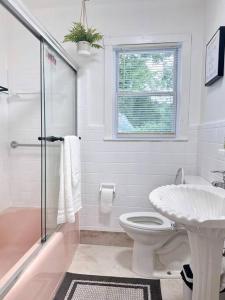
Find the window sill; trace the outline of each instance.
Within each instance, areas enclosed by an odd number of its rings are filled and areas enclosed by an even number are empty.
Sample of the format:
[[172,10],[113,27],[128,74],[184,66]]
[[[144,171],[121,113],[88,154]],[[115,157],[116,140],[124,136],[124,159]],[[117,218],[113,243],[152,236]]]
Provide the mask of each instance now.
[[133,142],[188,142],[188,138],[104,138],[104,141],[124,142],[128,142],[126,141]]

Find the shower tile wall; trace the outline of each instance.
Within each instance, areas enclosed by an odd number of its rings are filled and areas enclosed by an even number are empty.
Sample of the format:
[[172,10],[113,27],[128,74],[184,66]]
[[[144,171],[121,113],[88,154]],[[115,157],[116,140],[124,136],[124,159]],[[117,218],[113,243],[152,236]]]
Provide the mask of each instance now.
[[[11,197],[12,205],[25,207],[29,206],[34,207],[40,207],[41,168],[40,148],[32,148],[24,148],[10,149],[10,171]],[[40,136],[40,98],[36,96],[30,97],[30,99],[25,99],[22,95],[20,98],[16,97],[12,97],[9,102],[9,112],[10,116],[9,129],[9,142],[14,140],[20,143],[37,143],[37,137]],[[29,110],[29,114],[25,113]]]
[[0,38],[1,42],[0,51],[0,84],[9,88],[9,94],[14,96],[10,96],[0,93],[0,191],[1,195],[0,202],[0,210],[12,206],[40,206],[40,149],[18,149],[12,150],[9,143],[13,140],[21,142],[36,142],[37,135],[40,135],[40,98],[38,94],[20,94],[22,93],[39,92],[39,42],[26,30],[5,10],[1,6],[0,11]]
[[8,110],[7,97],[3,95],[0,95],[0,190],[1,194],[0,201],[0,210],[4,209],[10,206],[11,206],[11,201],[9,191],[9,161],[8,148],[9,150],[8,143]]
[[[40,46],[39,41],[30,34],[24,27],[11,17],[9,17],[10,31],[8,38],[9,44],[8,59],[9,57],[9,77],[10,97],[8,98],[9,114],[9,137],[8,144],[12,141],[16,141],[20,143],[37,143],[37,138],[41,133],[40,114],[41,116],[40,101]],[[40,207],[41,169],[41,165],[40,148],[34,148],[19,148],[15,149],[9,148],[10,162],[10,194],[12,206],[29,207]]]
[[[8,148],[9,150],[8,143],[8,108],[7,95],[0,93],[0,195],[1,193],[0,202],[0,210],[4,209],[10,206],[11,204],[9,192],[9,163]],[[6,22],[6,17],[3,11],[0,11],[0,39],[1,43],[0,50],[0,85],[7,86],[7,55],[6,57],[7,49],[7,33],[5,29],[8,26],[5,26]]]

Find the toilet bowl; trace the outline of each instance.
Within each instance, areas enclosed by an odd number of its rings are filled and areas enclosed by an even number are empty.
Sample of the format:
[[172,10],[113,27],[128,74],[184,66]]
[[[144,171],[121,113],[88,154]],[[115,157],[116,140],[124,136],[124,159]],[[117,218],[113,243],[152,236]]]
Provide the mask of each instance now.
[[160,248],[164,244],[177,232],[174,228],[174,223],[170,220],[156,212],[134,212],[121,215],[119,220],[121,226],[125,231],[134,241],[132,263],[132,270],[140,275],[148,277],[152,277],[154,270],[154,254],[155,250]]

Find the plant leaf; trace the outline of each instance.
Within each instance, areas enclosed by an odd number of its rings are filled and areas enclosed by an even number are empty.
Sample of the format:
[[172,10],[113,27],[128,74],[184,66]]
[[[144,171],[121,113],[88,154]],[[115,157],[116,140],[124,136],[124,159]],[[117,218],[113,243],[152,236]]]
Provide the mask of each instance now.
[[101,45],[97,44],[92,44],[91,46],[94,48],[99,49],[103,49],[103,47]]

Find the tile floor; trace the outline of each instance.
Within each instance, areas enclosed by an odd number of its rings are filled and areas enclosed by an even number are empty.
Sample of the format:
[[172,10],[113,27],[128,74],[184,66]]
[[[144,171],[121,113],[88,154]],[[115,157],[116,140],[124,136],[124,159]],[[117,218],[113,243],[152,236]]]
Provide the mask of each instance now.
[[[76,252],[72,263],[68,271],[68,272],[84,274],[97,275],[113,276],[130,277],[141,277],[131,271],[131,258],[132,252],[131,248],[125,247],[110,246],[96,245],[80,244]],[[161,285],[163,300],[182,300],[182,283],[180,279],[161,279]]]

